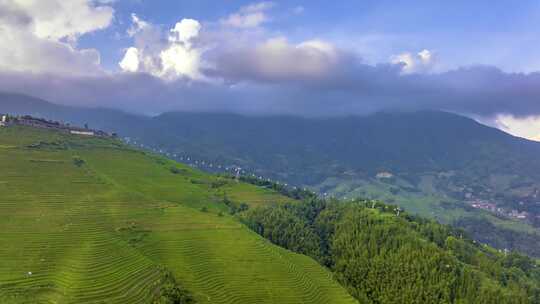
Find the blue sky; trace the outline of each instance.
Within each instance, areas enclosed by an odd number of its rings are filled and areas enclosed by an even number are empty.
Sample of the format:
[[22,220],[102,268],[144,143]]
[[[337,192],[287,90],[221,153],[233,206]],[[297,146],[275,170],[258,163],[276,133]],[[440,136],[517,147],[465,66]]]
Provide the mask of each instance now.
[[472,117],[520,136],[540,140],[540,2],[531,0],[515,1],[433,1],[415,0],[401,1],[379,0],[306,1],[130,0],[7,0],[0,3],[0,90],[24,93],[67,105],[108,107],[144,114],[156,114],[168,111],[220,111],[261,115],[281,114],[307,116],[361,115],[384,110],[416,110],[431,109],[455,112]]
[[[540,36],[538,32],[540,25],[540,2],[536,1],[361,1],[347,0],[336,2],[316,0],[312,1],[275,1],[276,5],[271,11],[272,21],[265,26],[268,30],[285,35],[294,40],[317,38],[329,40],[343,47],[357,51],[367,62],[383,62],[397,53],[425,49],[434,50],[446,69],[475,64],[495,65],[507,71],[534,71],[540,69]],[[122,50],[131,44],[125,33],[131,22],[131,14],[135,13],[144,19],[167,28],[184,18],[192,18],[204,23],[212,23],[236,11],[241,7],[253,3],[253,1],[216,1],[208,0],[186,1],[168,1],[120,0],[112,4],[116,12],[112,27],[80,37],[80,46],[97,48],[101,52],[103,64],[113,70],[123,55]],[[302,14],[294,14],[293,10],[299,7],[303,8]]]

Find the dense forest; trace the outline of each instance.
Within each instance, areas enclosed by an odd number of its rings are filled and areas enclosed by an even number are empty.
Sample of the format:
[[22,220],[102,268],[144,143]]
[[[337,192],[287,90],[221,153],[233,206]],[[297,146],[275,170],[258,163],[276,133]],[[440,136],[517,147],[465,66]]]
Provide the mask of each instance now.
[[347,202],[321,200],[310,196],[300,204],[277,205],[249,210],[241,215],[245,223],[252,229],[272,242],[298,253],[309,255],[330,269],[338,281],[348,289],[350,293],[362,303],[540,303],[540,270],[535,260],[514,252],[499,251],[470,239],[462,230],[439,224],[434,221],[410,215],[396,207],[371,200],[359,200]]

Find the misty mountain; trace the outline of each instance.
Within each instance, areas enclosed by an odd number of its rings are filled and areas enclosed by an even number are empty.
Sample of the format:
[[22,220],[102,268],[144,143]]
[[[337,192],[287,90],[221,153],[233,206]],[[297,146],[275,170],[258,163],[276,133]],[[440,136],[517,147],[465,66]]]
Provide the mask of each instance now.
[[[513,173],[511,164],[517,160],[529,162],[521,168],[521,174],[539,175],[529,161],[539,165],[536,155],[540,150],[540,144],[511,136],[499,130],[485,126],[465,117],[443,112],[416,112],[411,113],[381,113],[363,117],[359,116],[318,119],[309,119],[294,117],[248,117],[230,114],[167,113],[153,118],[152,131],[162,134],[145,139],[163,147],[181,152],[192,152],[196,147],[208,149],[206,157],[240,159],[245,160],[245,165],[263,170],[266,165],[276,174],[300,184],[310,184],[319,182],[327,178],[328,174],[315,174],[315,168],[325,167],[325,173],[339,174],[351,170],[363,176],[372,176],[381,171],[391,171],[399,175],[413,177],[420,172],[459,170],[476,170],[485,165],[486,174]],[[286,171],[297,167],[312,168],[312,172]],[[180,145],[192,145],[178,150]],[[491,162],[496,157],[501,157],[495,162]],[[168,129],[172,132],[158,132]]]
[[154,117],[144,117],[107,109],[89,109],[61,106],[22,95],[0,94],[0,112],[32,115],[79,124],[89,123],[90,127],[117,132],[120,136],[175,155],[216,164],[241,167],[245,172],[302,187],[307,187],[324,195],[346,198],[361,197],[380,200],[401,206],[407,210],[436,218],[442,222],[464,227],[477,239],[500,248],[515,248],[540,257],[539,234],[540,216],[540,143],[518,138],[459,115],[436,111],[381,113],[365,116],[322,118],[305,118],[290,116],[245,116],[221,113],[167,113]]

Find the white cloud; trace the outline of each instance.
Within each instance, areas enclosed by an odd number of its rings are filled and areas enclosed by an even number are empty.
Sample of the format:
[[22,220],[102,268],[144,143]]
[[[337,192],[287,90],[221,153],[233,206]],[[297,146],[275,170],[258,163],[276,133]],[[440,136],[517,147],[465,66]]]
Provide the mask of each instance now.
[[59,42],[40,39],[30,34],[23,31],[16,31],[4,32],[0,29],[0,39],[2,46],[0,49],[0,70],[5,71],[13,71],[39,73],[45,73],[74,75],[95,74],[100,72],[100,57],[98,52],[92,49],[78,50],[70,45]]
[[176,23],[175,27],[171,31],[172,35],[169,39],[173,42],[181,42],[186,44],[191,43],[190,41],[198,36],[201,29],[201,26],[199,22],[193,19],[184,19],[180,22]]
[[425,64],[429,64],[432,62],[433,56],[433,55],[429,50],[425,49],[424,49],[417,54],[420,59],[421,62]]
[[71,0],[67,1],[63,0],[11,0],[10,2],[17,7],[28,14],[32,19],[32,26],[34,34],[39,38],[51,39],[56,41],[63,38],[75,39],[81,35],[97,30],[106,28],[110,25],[114,12],[111,6],[94,5],[88,0]]
[[275,3],[268,1],[264,1],[266,2],[261,2],[255,3],[245,6],[240,9],[240,12],[253,12],[264,11],[270,9],[275,6]]
[[261,2],[249,5],[243,7],[237,12],[230,15],[227,18],[220,20],[223,25],[239,28],[252,28],[257,27],[266,22],[270,20],[269,16],[267,15],[267,11],[272,8],[275,4],[272,2]]
[[139,18],[136,14],[132,13],[131,15],[132,21],[132,25],[128,28],[127,33],[129,37],[133,37],[136,34],[148,28],[150,25],[149,23]]
[[338,56],[337,52],[334,46],[327,42],[319,40],[310,40],[294,45],[289,43],[285,37],[279,37],[268,40],[256,48],[252,64],[254,67],[258,68],[258,72],[271,78],[276,77],[293,76],[309,77],[307,78],[323,76],[337,64]]
[[195,49],[186,48],[184,45],[178,44],[174,44],[161,52],[160,56],[162,63],[162,69],[158,75],[169,79],[173,79],[184,76],[194,79],[201,79],[200,67],[201,55],[199,51]]
[[134,47],[131,47],[127,49],[125,54],[122,60],[120,61],[119,65],[122,69],[123,70],[129,72],[137,72],[139,68],[140,63],[139,60],[139,53],[138,49]]
[[425,49],[415,54],[407,52],[394,56],[390,59],[393,64],[402,64],[402,71],[404,74],[419,73],[423,73],[431,71],[434,66],[434,56],[432,51]]
[[195,45],[201,29],[201,25],[197,20],[191,19],[183,19],[174,26],[169,32],[168,40],[164,42],[159,38],[160,34],[153,25],[135,16],[132,20],[134,24],[132,27],[138,29],[133,32],[133,37],[136,45],[127,49],[122,61],[118,63],[124,72],[145,72],[163,79],[170,80],[174,80],[178,78],[185,78],[197,80],[205,79],[200,71],[202,63],[202,56],[203,50]]
[[0,69],[6,71],[33,72],[33,73],[94,74],[101,72],[99,52],[93,49],[76,49],[77,38],[88,33],[108,27],[112,20],[114,12],[111,7],[97,4],[89,0],[74,0],[70,1],[56,0],[5,0],[0,2],[0,65]]
[[335,46],[328,42],[316,39],[294,44],[290,43],[285,37],[277,37],[266,40],[254,47],[248,46],[240,48],[234,48],[218,56],[216,63],[217,74],[225,78],[240,80],[273,81],[320,79],[327,77],[340,67],[345,57]]
[[309,40],[301,43],[296,46],[297,49],[318,53],[315,55],[324,55],[328,59],[334,59],[337,55],[337,50],[335,46],[328,42],[323,41],[321,40],[316,39],[312,40]]
[[531,116],[523,118],[519,118],[512,115],[504,114],[498,114],[495,119],[495,126],[513,135],[529,139],[531,140],[540,141],[540,116]]

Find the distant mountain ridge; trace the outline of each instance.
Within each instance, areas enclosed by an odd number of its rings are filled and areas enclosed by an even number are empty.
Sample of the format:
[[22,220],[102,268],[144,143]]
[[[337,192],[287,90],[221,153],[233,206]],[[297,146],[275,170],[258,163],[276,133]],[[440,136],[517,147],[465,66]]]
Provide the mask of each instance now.
[[126,113],[118,110],[102,108],[89,108],[75,107],[55,104],[45,100],[38,98],[20,94],[0,92],[0,112],[16,115],[28,115],[75,124],[81,126],[87,123],[93,127],[111,132],[131,129],[138,131],[137,127],[141,121],[149,120],[148,117],[131,114]]
[[87,109],[59,106],[22,95],[4,95],[0,96],[0,112],[40,115],[53,119],[68,121],[118,133],[149,146],[178,155],[190,155],[209,162],[236,165],[262,176],[343,198],[364,197],[378,199],[401,206],[408,210],[466,228],[478,239],[500,248],[516,248],[533,255],[540,256],[539,236],[540,220],[540,143],[518,138],[459,115],[436,111],[381,113],[361,117],[307,118],[288,116],[251,117],[233,114],[215,113],[166,113],[150,118],[107,109]]

